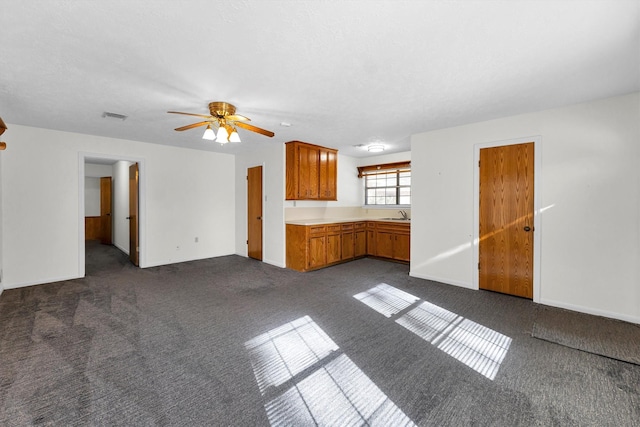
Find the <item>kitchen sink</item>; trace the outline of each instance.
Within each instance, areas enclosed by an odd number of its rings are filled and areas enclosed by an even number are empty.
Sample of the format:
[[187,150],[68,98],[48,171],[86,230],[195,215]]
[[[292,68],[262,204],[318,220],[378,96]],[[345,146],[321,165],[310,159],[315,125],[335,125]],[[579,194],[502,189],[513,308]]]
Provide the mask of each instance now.
[[404,218],[400,217],[402,218],[378,218],[381,220],[388,220],[405,221],[410,221],[410,218]]

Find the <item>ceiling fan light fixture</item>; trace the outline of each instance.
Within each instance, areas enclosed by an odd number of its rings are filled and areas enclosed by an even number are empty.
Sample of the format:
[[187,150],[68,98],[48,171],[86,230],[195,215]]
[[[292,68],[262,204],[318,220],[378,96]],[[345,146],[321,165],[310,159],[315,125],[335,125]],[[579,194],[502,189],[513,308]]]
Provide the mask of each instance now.
[[229,142],[235,143],[236,142],[241,142],[241,140],[238,133],[237,133],[236,129],[233,129],[233,130],[229,136]]
[[384,145],[380,144],[372,144],[366,147],[369,152],[380,152],[384,151],[385,148]]
[[215,140],[216,135],[215,134],[210,125],[208,125],[202,137],[202,139],[211,140],[211,141]]
[[218,142],[222,144],[229,142],[229,135],[227,131],[224,126],[220,126],[218,130],[216,138],[216,142]]

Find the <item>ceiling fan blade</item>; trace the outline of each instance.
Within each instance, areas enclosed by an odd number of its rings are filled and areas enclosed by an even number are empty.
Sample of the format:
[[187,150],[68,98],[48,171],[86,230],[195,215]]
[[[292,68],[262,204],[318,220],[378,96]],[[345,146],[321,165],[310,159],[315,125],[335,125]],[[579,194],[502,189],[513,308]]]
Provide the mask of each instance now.
[[213,123],[210,121],[204,121],[196,123],[195,123],[177,128],[174,130],[178,131],[182,131],[198,127],[210,124]]
[[275,135],[273,132],[263,129],[257,127],[243,122],[235,122],[235,126],[236,125],[241,128],[255,132],[269,137],[273,137]]
[[226,121],[227,120],[234,121],[250,121],[250,119],[248,117],[240,115],[234,114],[233,115],[229,115],[225,116]]
[[179,114],[192,116],[205,118],[209,118],[213,119],[213,116],[207,115],[197,114],[193,113],[179,112],[173,111],[169,111],[166,113]]
[[2,135],[7,128],[7,127],[3,121],[1,117],[0,120],[0,135]]

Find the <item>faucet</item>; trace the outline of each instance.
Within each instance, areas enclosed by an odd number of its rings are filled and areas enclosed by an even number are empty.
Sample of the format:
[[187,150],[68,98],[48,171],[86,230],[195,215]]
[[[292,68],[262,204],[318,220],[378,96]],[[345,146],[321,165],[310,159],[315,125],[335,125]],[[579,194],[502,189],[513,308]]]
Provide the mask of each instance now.
[[407,211],[400,210],[399,212],[403,218],[404,220],[408,220],[408,216],[406,212]]

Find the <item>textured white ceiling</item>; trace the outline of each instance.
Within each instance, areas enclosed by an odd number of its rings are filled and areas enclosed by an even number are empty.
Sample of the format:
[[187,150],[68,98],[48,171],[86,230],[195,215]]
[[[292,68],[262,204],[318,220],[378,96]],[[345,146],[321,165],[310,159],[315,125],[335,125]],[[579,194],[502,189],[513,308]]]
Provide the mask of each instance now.
[[[640,90],[640,0],[474,1],[380,1],[372,0],[263,1],[259,0],[211,1],[111,0],[107,1],[2,0],[0,7],[0,115],[9,126],[4,138],[9,141],[11,124],[16,124],[239,154],[263,144],[278,144],[295,139],[333,147],[352,157],[369,155],[356,145],[382,141],[390,152],[408,150],[410,134],[632,92]],[[202,128],[177,133],[173,129],[198,120],[165,113],[169,110],[208,114],[207,103],[222,100],[235,104],[239,113],[250,117],[254,125],[276,132],[274,139],[241,130],[242,143],[222,145],[202,140]],[[125,121],[102,118],[105,111],[129,115]],[[280,122],[291,122],[292,127],[281,127]]]

